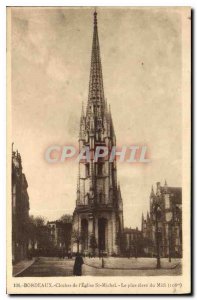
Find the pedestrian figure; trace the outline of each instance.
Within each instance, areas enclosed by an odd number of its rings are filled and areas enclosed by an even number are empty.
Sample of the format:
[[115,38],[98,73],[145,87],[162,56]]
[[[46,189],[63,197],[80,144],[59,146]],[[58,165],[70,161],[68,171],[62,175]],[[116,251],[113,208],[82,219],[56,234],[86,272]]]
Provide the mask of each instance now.
[[76,256],[74,265],[73,274],[76,276],[81,276],[82,274],[82,266],[84,263],[83,259],[81,255],[82,254],[77,253]]

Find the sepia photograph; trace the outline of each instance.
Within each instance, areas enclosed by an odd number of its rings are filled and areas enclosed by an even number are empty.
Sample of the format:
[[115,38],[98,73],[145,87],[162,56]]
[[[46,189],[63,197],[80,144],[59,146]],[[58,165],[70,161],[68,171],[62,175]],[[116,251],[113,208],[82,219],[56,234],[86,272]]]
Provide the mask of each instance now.
[[41,293],[82,294],[86,293],[143,294],[178,294],[190,292],[190,221],[191,217],[190,186],[190,109],[191,9],[187,7],[7,7],[7,14],[7,113],[8,123],[7,146],[8,181],[7,192],[7,293]]

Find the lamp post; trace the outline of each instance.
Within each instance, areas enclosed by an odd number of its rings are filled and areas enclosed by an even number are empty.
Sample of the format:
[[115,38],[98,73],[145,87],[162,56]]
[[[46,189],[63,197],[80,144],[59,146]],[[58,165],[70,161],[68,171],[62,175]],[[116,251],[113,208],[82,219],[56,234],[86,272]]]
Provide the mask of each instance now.
[[179,228],[178,231],[179,246],[178,255],[179,256],[181,257],[182,255],[182,228],[181,230],[182,226],[182,216],[180,208],[177,206],[176,205],[176,210],[175,214],[176,218],[175,222],[176,221]]
[[104,253],[103,249],[101,252],[102,258],[102,265],[101,265],[103,269],[104,267],[104,256],[103,258],[104,254],[103,251]]
[[129,259],[131,256],[131,233],[129,233]]
[[157,201],[154,205],[155,224],[155,237],[156,241],[157,257],[157,269],[160,269],[161,268],[160,259],[160,244],[161,232],[159,231],[158,222],[159,218],[160,220],[161,214],[161,210],[160,206],[158,202]]
[[172,242],[172,216],[173,218],[172,212],[167,212],[166,215],[166,219],[168,226],[168,252],[169,262],[171,262],[171,250],[172,244],[171,246]]
[[134,243],[135,247],[134,245],[135,253],[135,259],[139,258],[138,257],[138,248],[137,241],[137,237],[135,237],[134,239]]

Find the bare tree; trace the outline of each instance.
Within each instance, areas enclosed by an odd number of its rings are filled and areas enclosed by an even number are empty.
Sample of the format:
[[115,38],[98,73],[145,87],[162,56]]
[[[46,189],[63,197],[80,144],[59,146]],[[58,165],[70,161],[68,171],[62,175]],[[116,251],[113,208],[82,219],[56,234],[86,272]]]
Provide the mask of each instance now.
[[64,223],[72,223],[72,215],[66,214],[65,214],[61,216],[59,220],[60,221]]
[[79,246],[81,242],[82,244],[85,238],[84,234],[79,232],[80,231],[74,230],[73,229],[72,236],[73,242],[77,244],[77,252],[79,252]]

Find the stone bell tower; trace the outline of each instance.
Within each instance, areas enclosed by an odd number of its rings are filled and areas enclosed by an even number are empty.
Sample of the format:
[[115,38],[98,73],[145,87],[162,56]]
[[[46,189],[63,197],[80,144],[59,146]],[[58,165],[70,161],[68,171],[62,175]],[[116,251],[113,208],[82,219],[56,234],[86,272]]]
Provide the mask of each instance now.
[[81,160],[79,163],[79,170],[77,188],[77,192],[76,207],[73,214],[73,227],[72,248],[73,252],[79,251],[85,253],[96,253],[94,254],[105,253],[109,255],[114,253],[119,254],[119,247],[118,238],[123,229],[123,206],[120,188],[117,182],[117,172],[116,161],[110,162],[108,159],[100,157],[96,163],[93,159],[94,154],[98,146],[106,146],[110,151],[116,144],[116,138],[113,125],[111,113],[104,96],[103,80],[97,24],[97,13],[94,11],[94,27],[92,48],[91,63],[89,86],[89,92],[86,110],[82,107],[79,137],[79,151],[84,147],[89,147],[90,155],[90,161]]

